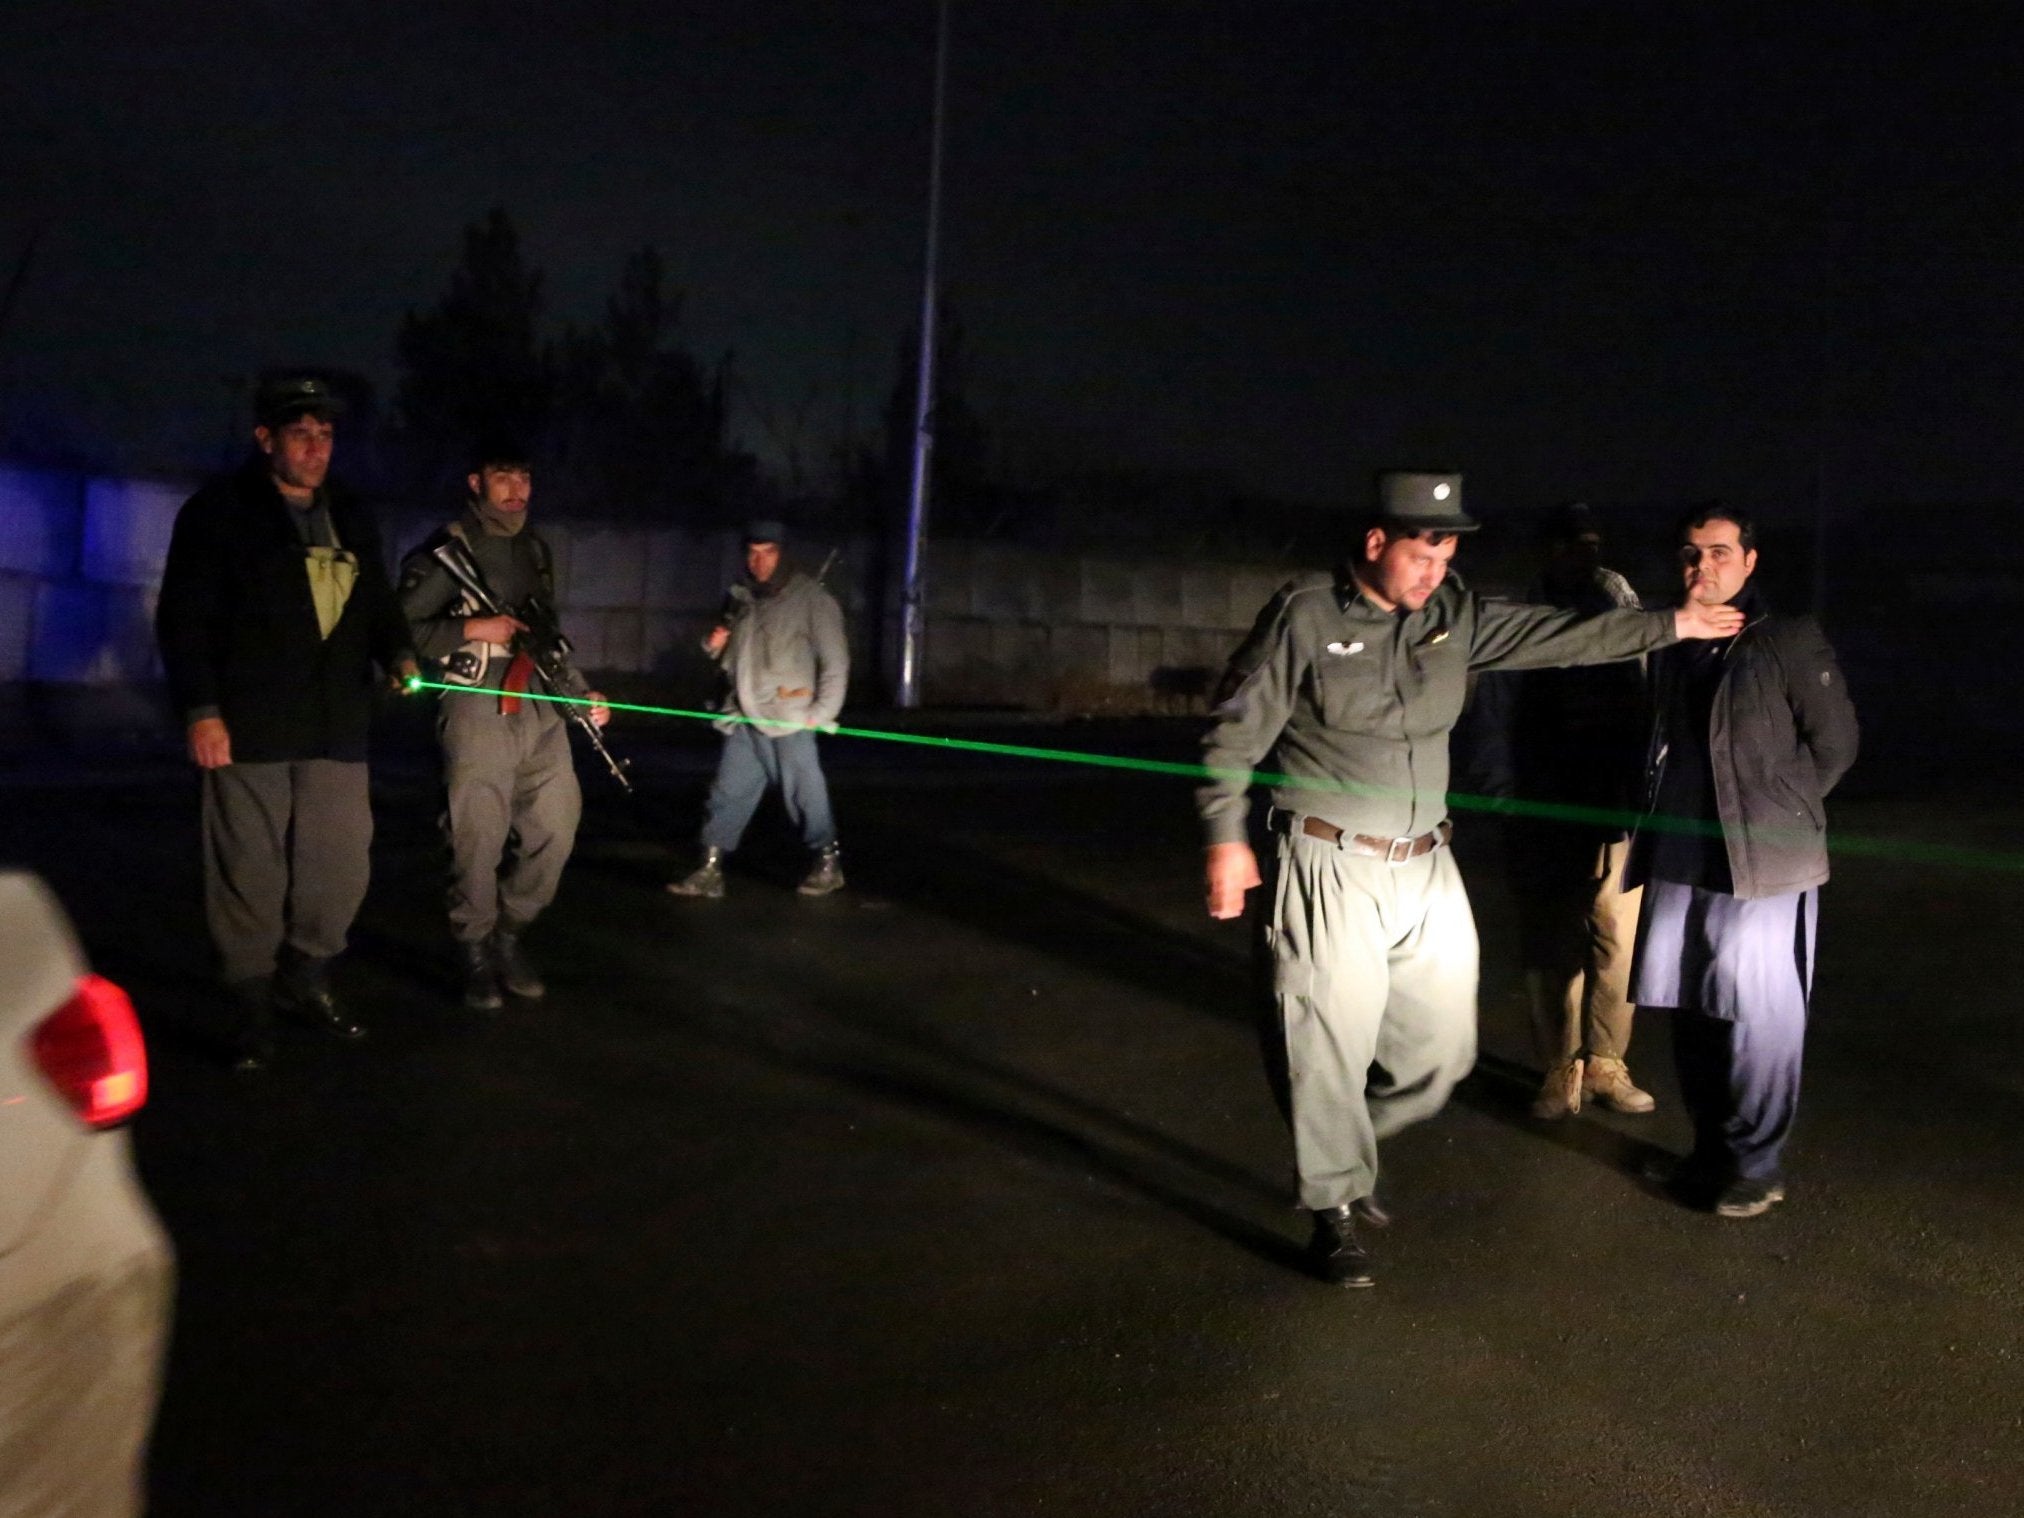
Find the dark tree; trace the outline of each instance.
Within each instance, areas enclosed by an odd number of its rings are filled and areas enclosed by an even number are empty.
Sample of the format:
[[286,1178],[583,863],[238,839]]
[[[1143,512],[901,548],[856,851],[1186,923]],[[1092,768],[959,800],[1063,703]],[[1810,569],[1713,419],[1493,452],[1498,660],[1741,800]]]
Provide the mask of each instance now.
[[630,257],[598,328],[567,332],[557,347],[554,451],[578,511],[643,522],[693,522],[715,516],[737,462],[726,456],[723,371],[707,378],[694,357],[674,342],[682,296],[665,288],[662,260],[650,247]]
[[405,316],[396,342],[400,368],[391,451],[409,488],[428,494],[444,490],[466,471],[470,451],[480,438],[504,434],[535,448],[549,420],[554,384],[550,359],[537,334],[542,308],[542,276],[523,259],[518,235],[505,209],[495,207],[482,221],[465,229],[462,259],[434,310]]

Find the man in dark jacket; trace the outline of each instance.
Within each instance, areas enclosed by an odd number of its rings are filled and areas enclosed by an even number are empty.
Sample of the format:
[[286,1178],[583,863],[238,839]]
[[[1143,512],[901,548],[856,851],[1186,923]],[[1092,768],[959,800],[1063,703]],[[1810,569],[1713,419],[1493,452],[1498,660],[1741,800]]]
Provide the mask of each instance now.
[[375,666],[411,674],[408,633],[386,575],[376,528],[365,507],[329,476],[338,402],[319,379],[294,378],[262,384],[256,399],[255,454],[239,472],[206,485],[178,513],[159,597],[157,631],[171,695],[186,726],[189,755],[202,772],[205,907],[225,979],[239,1008],[238,1053],[242,1068],[257,1068],[272,1055],[271,1009],[349,1040],[365,1031],[333,998],[328,973],[366,892],[371,828],[366,763]]
[[1855,760],[1856,716],[1831,649],[1814,619],[1773,615],[1751,580],[1757,561],[1754,525],[1745,511],[1714,505],[1691,512],[1680,528],[1681,555],[1687,604],[1735,606],[1747,619],[1735,638],[1662,650],[1652,661],[1654,717],[1646,817],[1634,839],[1626,883],[1645,886],[1630,995],[1641,1006],[1675,1008],[1674,1040],[1681,1090],[1695,1129],[1694,1150],[1663,1175],[1679,1198],[1736,1219],[1761,1214],[1785,1198],[1780,1156],[1795,1117],[1815,955],[1819,887],[1829,876],[1823,800]]

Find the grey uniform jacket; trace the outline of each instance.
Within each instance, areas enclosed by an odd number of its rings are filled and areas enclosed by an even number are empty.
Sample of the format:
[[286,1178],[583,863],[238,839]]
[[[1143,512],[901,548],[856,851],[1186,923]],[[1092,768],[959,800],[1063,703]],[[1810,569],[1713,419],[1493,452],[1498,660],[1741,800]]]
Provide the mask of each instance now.
[[[849,650],[841,610],[833,597],[809,576],[792,571],[773,595],[751,597],[747,610],[732,625],[722,661],[732,687],[723,709],[766,721],[822,726],[834,723],[843,708],[849,673]],[[773,738],[786,736],[794,727],[760,725],[756,731]]]
[[[1853,764],[1859,747],[1857,718],[1836,658],[1815,618],[1766,614],[1749,621],[1727,649],[1710,716],[1708,755],[1734,897],[1754,899],[1812,888],[1829,878],[1824,799]],[[1667,707],[1678,698],[1676,660],[1660,656],[1651,667],[1655,720],[1647,777],[1647,807],[1657,795],[1667,756],[1664,741]],[[1626,887],[1641,883],[1644,851],[1634,846]]]
[[1571,610],[1486,599],[1468,591],[1452,574],[1419,612],[1389,614],[1363,597],[1348,574],[1309,573],[1289,581],[1266,607],[1225,673],[1204,760],[1219,776],[1198,790],[1198,806],[1210,844],[1245,839],[1249,772],[1277,748],[1275,804],[1375,838],[1424,835],[1445,819],[1449,774],[1448,735],[1463,709],[1469,671],[1602,663],[1630,658],[1675,641],[1673,612],[1624,609],[1586,615]]

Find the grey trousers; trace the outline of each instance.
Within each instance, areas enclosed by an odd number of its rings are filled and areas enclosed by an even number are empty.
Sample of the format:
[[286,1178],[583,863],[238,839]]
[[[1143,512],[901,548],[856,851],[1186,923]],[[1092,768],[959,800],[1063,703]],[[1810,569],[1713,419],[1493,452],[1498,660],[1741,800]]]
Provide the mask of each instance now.
[[238,763],[202,772],[202,828],[206,917],[227,982],[273,974],[282,942],[306,957],[321,959],[340,954],[367,889],[372,825],[366,763],[307,759],[293,762]]
[[524,702],[515,714],[501,713],[498,698],[475,694],[445,696],[438,720],[444,750],[447,798],[444,825],[453,864],[447,902],[453,934],[460,943],[485,940],[502,922],[515,932],[527,926],[553,901],[575,840],[581,814],[581,793],[573,766],[566,722],[548,702]]
[[1475,1061],[1479,939],[1453,854],[1446,847],[1398,865],[1359,855],[1296,831],[1280,835],[1270,894],[1271,915],[1264,934],[1285,1057],[1286,1094],[1303,1207],[1327,1209],[1368,1196],[1376,1186],[1378,1140],[1436,1113]]

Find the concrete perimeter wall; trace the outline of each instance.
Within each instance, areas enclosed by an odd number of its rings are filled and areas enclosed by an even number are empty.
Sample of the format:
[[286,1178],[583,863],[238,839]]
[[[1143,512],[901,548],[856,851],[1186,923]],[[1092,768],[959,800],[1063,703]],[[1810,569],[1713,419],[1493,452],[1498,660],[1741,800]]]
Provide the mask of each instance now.
[[[932,546],[924,686],[929,702],[1086,711],[1199,709],[1203,692],[1285,572],[1257,566],[1162,563],[1111,556],[1044,553],[1000,545],[945,541]],[[0,464],[0,681],[101,688],[151,684],[161,679],[151,622],[175,513],[192,488],[188,482],[113,479]],[[735,533],[601,527],[548,520],[540,525],[556,552],[559,601],[585,669],[700,683],[708,670],[697,648],[743,558]],[[884,689],[869,665],[893,619],[869,604],[866,588],[878,582],[872,543],[798,544],[800,562],[812,566],[834,545],[839,554],[827,582],[843,603],[861,663],[854,700],[867,705]],[[401,510],[380,516],[388,553],[394,558],[435,529],[441,514]]]

